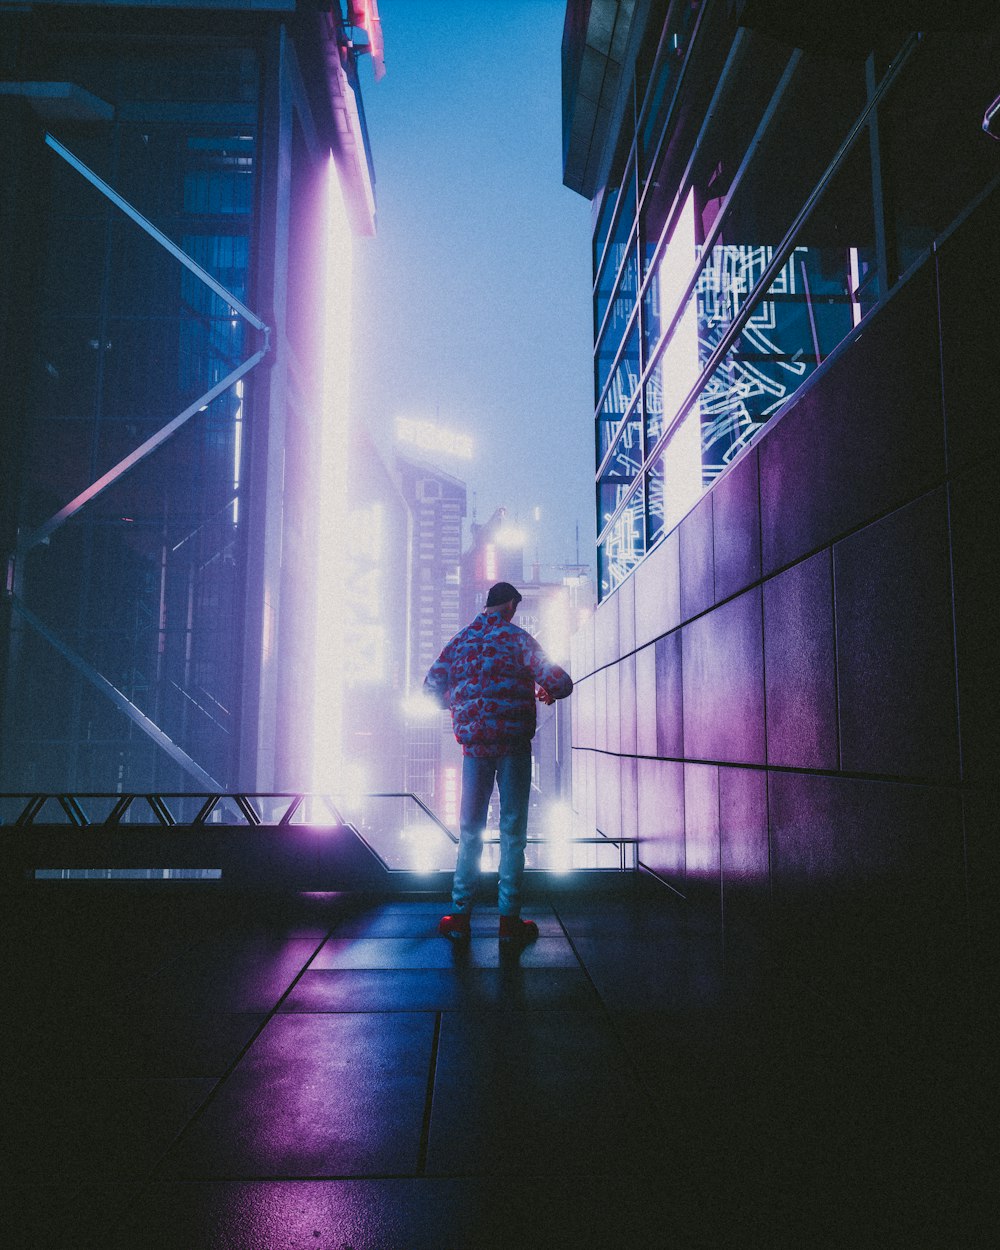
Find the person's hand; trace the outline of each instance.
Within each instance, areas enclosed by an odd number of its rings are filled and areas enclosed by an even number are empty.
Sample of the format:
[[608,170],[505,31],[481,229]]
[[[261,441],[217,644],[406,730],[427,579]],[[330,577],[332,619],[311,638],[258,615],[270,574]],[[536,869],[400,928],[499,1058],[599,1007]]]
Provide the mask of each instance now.
[[539,686],[536,692],[536,696],[537,700],[546,705],[552,705],[555,701],[554,697],[543,687]]

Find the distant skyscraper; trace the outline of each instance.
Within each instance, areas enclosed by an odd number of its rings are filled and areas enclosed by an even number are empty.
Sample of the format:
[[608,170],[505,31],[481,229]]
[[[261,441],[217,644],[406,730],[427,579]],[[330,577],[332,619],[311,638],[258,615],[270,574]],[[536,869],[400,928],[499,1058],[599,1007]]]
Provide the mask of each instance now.
[[[570,638],[574,630],[588,617],[593,605],[593,584],[575,565],[568,576],[550,581],[542,579],[539,564],[532,563],[528,577],[525,573],[525,550],[530,538],[528,529],[510,516],[506,508],[500,506],[485,524],[472,526],[471,541],[462,558],[462,592],[463,620],[471,620],[483,607],[490,587],[499,580],[512,582],[523,596],[514,622],[537,638],[552,660],[569,667]],[[533,803],[570,796],[572,699],[548,707],[538,705],[538,725],[534,742]]]
[[[466,514],[466,487],[461,481],[438,469],[397,456],[397,468],[404,497],[410,509],[411,524],[408,590],[409,646],[409,692],[419,691],[424,676],[446,643],[460,629],[462,522]],[[457,819],[457,784],[459,759],[447,718],[416,715],[408,725],[404,788],[422,797],[450,825]]]

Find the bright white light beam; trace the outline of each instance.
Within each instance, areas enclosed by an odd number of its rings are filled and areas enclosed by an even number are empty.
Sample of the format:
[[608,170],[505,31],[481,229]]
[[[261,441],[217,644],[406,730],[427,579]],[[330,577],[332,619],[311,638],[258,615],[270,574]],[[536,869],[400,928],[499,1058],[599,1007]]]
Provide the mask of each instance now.
[[312,781],[314,790],[336,792],[344,782],[343,725],[345,633],[345,609],[337,583],[338,554],[347,519],[349,396],[348,368],[351,352],[352,235],[333,155],[329,155],[324,192],[321,272],[323,287],[320,302],[322,322],[321,410],[317,512],[316,623],[313,690]]

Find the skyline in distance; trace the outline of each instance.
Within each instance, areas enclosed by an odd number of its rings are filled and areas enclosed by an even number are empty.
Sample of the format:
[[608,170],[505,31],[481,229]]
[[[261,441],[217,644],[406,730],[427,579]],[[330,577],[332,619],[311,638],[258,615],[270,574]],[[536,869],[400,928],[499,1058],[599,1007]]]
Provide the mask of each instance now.
[[[531,532],[525,560],[539,559],[546,577],[576,560],[576,523],[581,561],[593,567],[595,545],[591,371],[590,203],[562,185],[560,48],[565,7],[563,0],[516,0],[499,10],[472,0],[456,0],[431,8],[419,0],[381,0],[387,75],[375,84],[369,57],[361,61],[362,88],[375,168],[378,221],[377,237],[355,241],[355,312],[351,407],[389,457],[399,423],[433,423],[444,432],[443,451],[400,445],[400,452],[436,465],[468,484],[469,521],[485,522],[502,505]],[[472,444],[470,458],[447,453],[449,435],[453,446]]]

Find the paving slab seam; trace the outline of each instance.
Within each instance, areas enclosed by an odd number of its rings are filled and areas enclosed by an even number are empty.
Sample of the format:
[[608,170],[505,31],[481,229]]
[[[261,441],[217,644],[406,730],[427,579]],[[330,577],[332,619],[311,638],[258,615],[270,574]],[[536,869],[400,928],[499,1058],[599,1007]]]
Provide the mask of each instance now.
[[656,1160],[647,1165],[632,1163],[617,1168],[609,1167],[599,1169],[591,1166],[545,1167],[532,1160],[521,1168],[503,1171],[485,1165],[482,1169],[446,1170],[428,1172],[422,1175],[415,1171],[383,1172],[244,1174],[205,1173],[196,1177],[157,1177],[123,1182],[136,1185],[138,1198],[156,1188],[221,1184],[257,1184],[351,1182],[415,1181],[431,1183],[444,1180],[494,1180],[500,1178],[520,1181],[545,1178],[560,1179],[576,1178],[620,1181],[624,1178],[642,1177],[650,1172],[662,1178],[662,1169]]
[[212,1104],[216,1096],[271,1020],[275,1017],[284,1001],[292,991],[330,937],[334,928],[330,928],[322,938],[271,1009],[265,1014],[261,1023],[216,1082],[213,1088],[202,1103],[151,1166],[148,1179],[154,1180],[165,1159],[183,1138],[186,1133],[198,1122]]
[[436,1077],[442,1022],[442,1012],[438,1010],[435,1014],[435,1024],[428,1070],[428,1077],[423,1118],[418,1152],[417,1175],[422,1176],[426,1175],[426,1167],[429,1144],[434,1089]]

